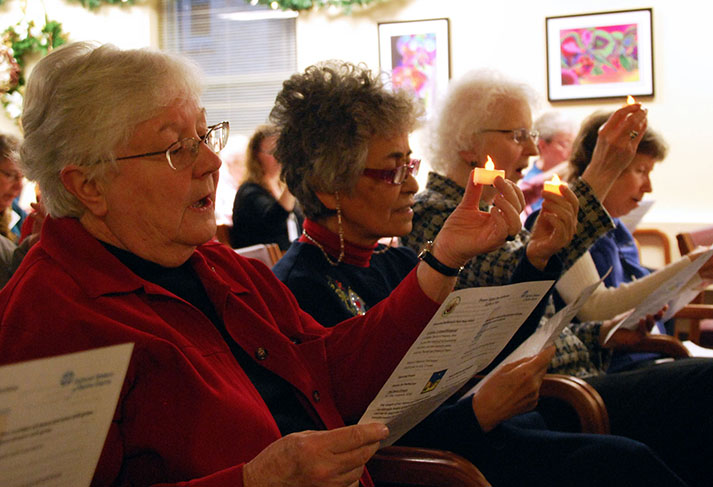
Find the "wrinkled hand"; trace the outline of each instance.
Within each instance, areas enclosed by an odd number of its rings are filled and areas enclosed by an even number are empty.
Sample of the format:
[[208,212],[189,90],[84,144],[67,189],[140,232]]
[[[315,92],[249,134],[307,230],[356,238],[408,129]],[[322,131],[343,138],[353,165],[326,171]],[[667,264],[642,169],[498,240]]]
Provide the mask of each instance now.
[[498,192],[494,200],[494,205],[490,212],[479,211],[479,203],[483,187],[472,183],[472,171],[462,201],[446,220],[434,244],[433,255],[446,265],[453,267],[459,267],[476,255],[493,251],[503,245],[508,236],[515,236],[521,230],[520,212],[524,209],[525,203],[522,193],[515,183],[499,177],[495,179],[495,188]]
[[531,236],[526,251],[527,258],[538,270],[544,270],[551,256],[555,254],[570,242],[577,230],[577,217],[579,206],[577,197],[565,183],[560,186],[563,196],[550,192],[543,192],[544,201],[541,210],[533,227]]
[[379,448],[380,442],[388,436],[388,429],[383,424],[370,424],[349,426],[327,431],[305,431],[288,435],[275,441],[243,467],[244,487],[280,487],[297,485],[307,487],[357,487],[365,464]]
[[[639,144],[647,128],[647,112],[639,103],[631,105],[626,105],[612,114],[608,121],[601,126],[591,160],[581,177],[591,186],[599,201],[603,201],[612,185],[624,169],[628,167],[636,153]],[[632,131],[638,132],[638,136],[631,138]]]
[[668,309],[668,305],[666,305],[654,315],[648,315],[640,320],[636,329],[632,330],[621,328],[615,332],[605,345],[604,340],[611,329],[628,315],[628,312],[623,313],[612,319],[604,322],[600,329],[600,343],[606,348],[627,348],[636,345],[646,338],[655,325],[663,316]]
[[535,356],[527,358],[508,364],[486,377],[481,387],[472,398],[472,406],[477,419],[483,431],[487,432],[493,429],[501,422],[514,416],[531,410],[537,405],[540,387],[548,366],[555,352],[555,347],[548,347]]

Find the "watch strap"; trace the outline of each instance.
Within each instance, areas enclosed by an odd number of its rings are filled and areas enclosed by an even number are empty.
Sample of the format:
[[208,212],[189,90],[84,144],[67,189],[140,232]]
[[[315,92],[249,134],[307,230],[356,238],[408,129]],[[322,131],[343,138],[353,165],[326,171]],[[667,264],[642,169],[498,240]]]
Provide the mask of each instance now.
[[438,260],[431,252],[433,241],[428,241],[419,254],[418,258],[423,261],[436,271],[446,276],[453,277],[458,276],[461,271],[462,271],[463,267],[455,268],[447,266]]

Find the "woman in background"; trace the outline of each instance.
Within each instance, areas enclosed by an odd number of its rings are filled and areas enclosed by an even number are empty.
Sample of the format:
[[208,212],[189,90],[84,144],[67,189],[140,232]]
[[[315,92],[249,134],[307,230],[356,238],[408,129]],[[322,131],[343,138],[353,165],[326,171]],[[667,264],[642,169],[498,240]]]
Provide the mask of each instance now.
[[21,193],[23,186],[23,176],[16,163],[16,159],[14,155],[18,149],[20,143],[19,139],[12,135],[0,134],[0,234],[13,242],[17,242],[19,235],[19,229],[21,225],[21,220],[25,217],[24,212],[13,202]]
[[[656,163],[665,159],[668,150],[664,140],[658,133],[648,128],[645,132],[632,162],[615,180],[611,190],[602,203],[614,220],[616,227],[596,241],[588,253],[578,260],[572,268],[557,283],[557,291],[566,303],[573,301],[584,287],[594,283],[611,269],[603,283],[578,312],[579,320],[599,320],[608,319],[635,307],[668,279],[685,266],[701,252],[695,252],[680,259],[653,273],[639,262],[638,249],[631,233],[619,219],[637,207],[645,195],[653,190],[650,175]],[[610,113],[596,112],[584,122],[576,140],[569,172],[569,179],[579,177],[589,164],[599,128],[609,117]],[[713,260],[701,267],[689,285],[704,285],[704,281],[713,278]]]
[[289,246],[291,241],[297,238],[301,230],[301,212],[295,205],[296,199],[280,180],[281,164],[273,155],[278,134],[276,129],[268,124],[257,128],[248,145],[246,161],[246,175],[236,194],[233,209],[233,225],[229,233],[231,246],[237,248],[263,243],[277,243],[284,252]]

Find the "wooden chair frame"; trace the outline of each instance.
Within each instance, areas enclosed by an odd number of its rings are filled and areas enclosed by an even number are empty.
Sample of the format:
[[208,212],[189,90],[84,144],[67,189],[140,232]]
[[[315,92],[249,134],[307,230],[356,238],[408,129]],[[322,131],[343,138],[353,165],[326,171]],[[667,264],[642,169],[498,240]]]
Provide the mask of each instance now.
[[[701,321],[713,319],[713,306],[704,303],[704,294],[700,293],[692,302],[677,313],[674,318],[689,319],[689,330],[686,338],[697,344],[700,344],[701,332]],[[708,226],[692,232],[683,232],[676,235],[679,250],[682,256],[687,254],[694,250],[698,245],[708,245],[713,244],[713,226]],[[676,334],[679,335],[681,332],[677,330]]]

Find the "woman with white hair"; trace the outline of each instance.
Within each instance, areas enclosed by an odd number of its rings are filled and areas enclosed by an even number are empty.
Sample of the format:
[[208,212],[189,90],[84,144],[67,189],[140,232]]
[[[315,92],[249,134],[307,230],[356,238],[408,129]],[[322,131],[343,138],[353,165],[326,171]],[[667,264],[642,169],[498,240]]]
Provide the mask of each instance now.
[[[22,123],[25,133],[20,160],[27,176],[38,182],[48,214],[41,237],[0,294],[0,365],[133,341],[134,350],[115,414],[92,483],[96,485],[149,485],[340,486],[373,485],[363,466],[389,432],[380,424],[344,426],[360,416],[453,286],[456,280],[420,263],[375,311],[326,329],[299,308],[293,295],[258,261],[245,259],[212,239],[216,231],[214,204],[220,152],[228,138],[228,122],[209,123],[199,100],[200,84],[195,67],[179,57],[151,50],[123,50],[77,42],[55,50],[38,63],[28,81]],[[501,209],[473,222],[469,217],[478,198],[473,191],[434,242],[433,257],[455,268],[491,244],[519,231],[518,200],[503,198]]]
[[577,128],[575,122],[560,111],[551,110],[542,114],[534,121],[534,129],[538,134],[537,146],[539,155],[532,163],[530,169],[526,172],[520,185],[526,196],[527,214],[540,209],[542,205],[542,192],[545,181],[551,179],[555,173],[562,178],[567,167],[566,163],[569,159]]

